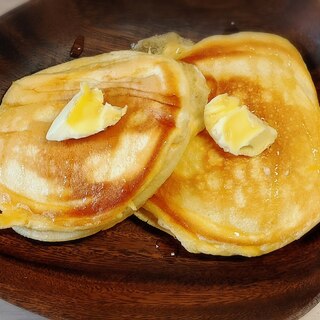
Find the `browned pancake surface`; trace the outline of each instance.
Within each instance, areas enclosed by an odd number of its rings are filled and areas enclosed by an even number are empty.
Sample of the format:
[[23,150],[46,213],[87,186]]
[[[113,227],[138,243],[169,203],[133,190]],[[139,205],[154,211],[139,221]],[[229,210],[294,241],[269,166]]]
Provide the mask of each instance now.
[[273,35],[256,33],[241,33],[229,36],[216,36],[208,38],[182,52],[179,59],[196,65],[205,76],[211,89],[211,97],[225,93],[236,96],[255,114],[277,130],[278,136],[274,144],[268,149],[257,157],[236,156],[226,153],[216,145],[205,130],[192,140],[173,174],[144,207],[155,216],[150,223],[159,225],[176,236],[189,251],[196,252],[204,252],[214,254],[226,254],[259,255],[276,249],[300,237],[320,221],[320,194],[319,181],[320,163],[319,153],[320,147],[319,132],[320,122],[317,96],[309,73],[297,50],[285,39]]
[[[4,212],[0,218],[1,226],[12,225],[25,226],[30,228],[53,231],[57,230],[68,231],[110,226],[123,219],[150,196],[172,171],[194,130],[199,130],[190,123],[197,122],[207,96],[207,89],[202,75],[193,67],[181,64],[166,58],[127,51],[123,51],[78,60],[48,69],[15,82],[4,97],[0,112],[0,150],[2,155],[0,165],[0,190],[3,201],[1,205]],[[46,141],[46,134],[52,122],[69,100],[79,91],[80,85],[84,81],[104,92],[104,101],[120,107],[128,106],[127,114],[115,125],[97,134],[78,140],[72,139],[60,142]],[[198,87],[201,93],[196,96],[190,90],[190,85]]]

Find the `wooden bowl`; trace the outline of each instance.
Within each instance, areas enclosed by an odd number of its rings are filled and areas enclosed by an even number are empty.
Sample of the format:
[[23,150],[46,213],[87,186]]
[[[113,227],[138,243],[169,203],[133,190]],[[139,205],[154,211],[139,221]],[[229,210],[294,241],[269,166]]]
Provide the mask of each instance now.
[[[0,230],[0,297],[22,307],[53,319],[269,319],[298,319],[318,302],[320,297],[320,229],[319,225],[301,239],[275,252],[255,258],[207,256],[190,254],[169,236],[148,226],[132,217],[111,229],[85,239],[63,244],[48,244],[26,239],[9,230]],[[223,34],[246,30],[271,32],[285,36],[294,43],[304,56],[319,92],[320,88],[320,2],[316,0],[248,1],[143,0],[99,1],[80,0],[39,1],[32,1],[0,18],[0,97],[7,90],[13,80],[55,64],[70,60],[69,51],[76,37],[82,34],[85,38],[83,56],[130,48],[130,44],[142,38],[174,30],[186,37],[196,40],[215,34]]]

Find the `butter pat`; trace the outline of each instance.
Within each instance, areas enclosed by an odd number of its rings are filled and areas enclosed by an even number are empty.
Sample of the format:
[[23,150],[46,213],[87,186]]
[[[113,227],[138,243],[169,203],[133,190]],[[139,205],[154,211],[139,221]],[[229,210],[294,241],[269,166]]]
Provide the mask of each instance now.
[[207,131],[219,146],[225,151],[235,155],[255,156],[260,154],[274,142],[277,136],[277,131],[248,110],[247,106],[241,104],[239,98],[226,94],[222,94],[214,98],[205,106],[204,115],[204,120]]
[[102,91],[97,88],[90,89],[87,83],[81,83],[80,88],[80,92],[76,94],[62,110],[53,122],[47,133],[46,138],[47,140],[56,141],[61,141],[69,139],[77,139],[87,137],[102,131],[107,127],[116,124],[127,111],[127,106],[123,108],[117,107],[107,103],[103,104],[104,97]]

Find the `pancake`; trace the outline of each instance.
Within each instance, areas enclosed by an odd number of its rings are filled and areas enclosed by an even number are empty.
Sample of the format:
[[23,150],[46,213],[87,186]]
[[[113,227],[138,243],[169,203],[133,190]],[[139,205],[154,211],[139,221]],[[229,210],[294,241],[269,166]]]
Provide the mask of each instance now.
[[182,61],[196,65],[204,75],[211,90],[210,99],[217,95],[227,93],[238,98],[256,115],[277,130],[278,136],[274,143],[260,155],[253,157],[237,156],[224,152],[214,141],[205,130],[192,139],[179,163],[171,176],[147,202],[137,214],[139,218],[174,235],[189,252],[217,255],[231,255],[258,256],[275,250],[299,238],[320,222],[320,163],[319,155],[320,145],[319,130],[320,126],[319,105],[315,88],[304,61],[294,46],[284,38],[275,35],[263,33],[243,32],[236,34],[209,37],[194,45],[181,46],[182,40],[176,35],[171,34],[166,45],[166,35],[140,41],[134,49],[143,50],[149,46],[149,51],[170,56]]
[[[5,95],[0,108],[0,210],[0,229],[11,227],[17,232],[27,237],[44,241],[65,241],[83,237],[111,227],[129,216],[147,200],[170,175],[192,136],[203,129],[202,111],[208,97],[208,89],[203,75],[193,66],[164,57],[129,51],[122,51],[83,58],[52,67],[14,82]],[[114,125],[101,132],[82,139],[71,139],[59,142],[46,140],[46,134],[50,126],[62,109],[78,91],[82,82],[86,82],[90,87],[102,89],[104,101],[119,107],[127,107],[127,113]]]

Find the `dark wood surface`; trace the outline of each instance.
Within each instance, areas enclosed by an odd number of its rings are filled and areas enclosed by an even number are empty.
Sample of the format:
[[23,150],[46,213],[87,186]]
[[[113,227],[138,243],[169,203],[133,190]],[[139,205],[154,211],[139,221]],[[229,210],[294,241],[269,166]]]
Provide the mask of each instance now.
[[[61,244],[46,244],[22,238],[10,230],[0,231],[0,297],[22,307],[53,319],[269,319],[298,319],[320,300],[320,229],[319,225],[301,239],[273,253],[255,258],[229,257],[229,258],[189,254],[172,238],[156,230],[132,217],[109,230],[82,240]],[[278,1],[217,1],[167,0],[158,1],[138,0],[107,1],[40,0],[29,3],[0,18],[0,97],[7,89],[13,80],[41,69],[70,59],[69,52],[77,36],[83,35],[85,39],[82,57],[108,51],[129,48],[131,43],[145,37],[169,31],[176,31],[194,40],[199,40],[205,36],[248,30],[271,32],[286,36],[297,46],[302,53],[312,74],[319,93],[320,87],[320,2],[315,0],[305,1],[286,0]]]

